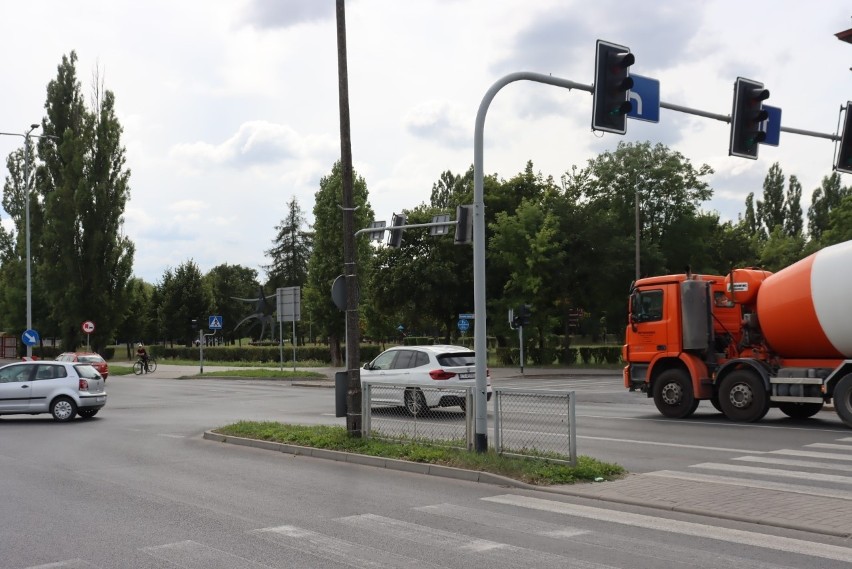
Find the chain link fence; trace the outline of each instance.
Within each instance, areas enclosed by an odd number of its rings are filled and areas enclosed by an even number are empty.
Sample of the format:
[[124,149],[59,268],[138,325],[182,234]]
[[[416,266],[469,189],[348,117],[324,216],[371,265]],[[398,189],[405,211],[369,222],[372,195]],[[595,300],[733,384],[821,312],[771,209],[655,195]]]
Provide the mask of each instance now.
[[573,391],[547,391],[494,388],[494,446],[497,453],[525,456],[533,456],[576,466],[576,436],[575,397]]
[[362,385],[362,416],[364,436],[401,442],[421,442],[434,445],[473,450],[473,386],[437,387],[400,383],[364,381]]

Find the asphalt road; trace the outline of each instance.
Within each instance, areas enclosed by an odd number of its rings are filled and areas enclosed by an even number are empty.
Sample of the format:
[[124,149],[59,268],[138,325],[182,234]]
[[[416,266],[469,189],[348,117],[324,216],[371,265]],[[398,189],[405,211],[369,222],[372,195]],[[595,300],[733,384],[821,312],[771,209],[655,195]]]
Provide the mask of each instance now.
[[[157,568],[370,567],[582,567],[586,568],[785,567],[849,567],[852,551],[843,540],[801,532],[581,499],[282,454],[202,440],[203,430],[242,419],[338,424],[344,420],[332,417],[332,390],[250,380],[178,380],[150,376],[109,378],[109,404],[94,420],[57,424],[47,416],[0,417],[0,569],[47,567]],[[617,457],[629,468],[689,468],[690,461],[732,456],[721,449],[711,456],[705,447],[755,449],[838,439],[839,424],[828,417],[805,427],[773,418],[760,427],[737,432],[709,414],[688,422],[663,421],[642,401],[608,402],[626,395],[592,383],[578,399],[581,453]]]

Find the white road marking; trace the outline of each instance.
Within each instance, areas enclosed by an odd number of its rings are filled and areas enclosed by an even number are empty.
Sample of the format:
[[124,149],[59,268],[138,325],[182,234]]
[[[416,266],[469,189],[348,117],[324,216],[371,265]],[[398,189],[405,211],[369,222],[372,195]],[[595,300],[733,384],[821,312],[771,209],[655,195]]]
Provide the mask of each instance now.
[[489,540],[481,539],[372,514],[366,514],[336,519],[341,523],[396,539],[403,539],[433,548],[437,551],[452,551],[455,556],[467,554],[474,555],[480,564],[488,564],[498,561],[504,566],[564,569],[566,566],[575,569],[614,569],[609,566],[534,550]]
[[786,449],[777,450],[771,451],[767,454],[777,454],[789,456],[794,456],[814,458],[839,460],[852,461],[852,455],[847,455],[841,454],[805,451]]
[[723,452],[734,453],[738,454],[749,453],[755,454],[765,452],[748,449],[742,449],[723,447],[719,447],[699,446],[687,444],[658,442],[652,441],[603,437],[585,436],[577,435],[578,439],[596,440],[640,445],[661,446],[666,447],[683,448],[701,450]]
[[828,470],[835,470],[849,472],[850,468],[849,465],[832,463],[818,462],[799,460],[789,460],[769,457],[747,456],[737,457],[733,459],[738,461],[771,464],[809,468],[814,468]]
[[527,518],[465,507],[444,503],[441,504],[414,508],[415,510],[493,528],[506,529],[536,535],[543,535],[556,538],[568,538],[588,533],[589,532],[575,527],[558,525]]
[[584,506],[531,497],[508,494],[482,498],[486,501],[590,519],[707,539],[719,540],[767,549],[842,561],[852,563],[852,548],[836,546],[790,538],[740,530],[632,513]]
[[158,546],[144,548],[140,550],[156,558],[173,564],[183,569],[271,569],[266,565],[257,563],[239,556],[193,541],[189,540]]
[[848,451],[852,454],[852,445],[846,445],[826,443],[813,443],[805,446],[809,447],[831,449],[844,450]]
[[841,476],[828,474],[798,471],[787,471],[775,469],[734,465],[719,463],[701,463],[692,465],[689,468],[700,468],[754,475],[766,475],[812,481],[828,482],[846,484],[852,484],[852,477]]
[[286,525],[277,527],[263,528],[249,532],[260,536],[274,543],[286,546],[320,558],[344,565],[367,569],[388,568],[405,569],[414,568],[435,569],[437,566],[429,562],[363,545],[356,544],[292,525]]
[[685,480],[706,483],[712,483],[750,488],[773,490],[799,494],[847,500],[852,501],[852,492],[814,486],[806,486],[770,481],[722,476],[678,471],[663,470],[643,474],[643,476],[652,476]]

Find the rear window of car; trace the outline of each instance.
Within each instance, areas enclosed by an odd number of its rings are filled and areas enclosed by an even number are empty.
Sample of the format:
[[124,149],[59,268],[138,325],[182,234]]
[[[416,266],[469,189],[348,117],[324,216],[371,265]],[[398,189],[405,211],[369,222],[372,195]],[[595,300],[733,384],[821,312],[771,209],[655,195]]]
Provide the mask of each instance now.
[[73,361],[73,355],[71,354],[61,354],[55,359],[58,361]]
[[449,367],[458,366],[470,366],[475,365],[475,352],[455,352],[457,353],[439,354],[436,358],[440,365]]
[[78,362],[85,363],[105,363],[102,357],[95,355],[87,355],[78,357]]
[[88,379],[97,379],[101,377],[95,368],[90,365],[85,364],[83,365],[78,365],[74,366],[76,371],[81,378]]

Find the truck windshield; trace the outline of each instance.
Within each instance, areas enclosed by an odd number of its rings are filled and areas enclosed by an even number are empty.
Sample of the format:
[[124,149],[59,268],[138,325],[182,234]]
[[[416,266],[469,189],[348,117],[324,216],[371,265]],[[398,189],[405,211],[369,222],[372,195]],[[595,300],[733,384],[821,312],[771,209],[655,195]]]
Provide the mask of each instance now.
[[638,291],[633,298],[632,309],[632,314],[634,322],[645,322],[662,320],[663,313],[663,290],[646,290],[644,291]]

